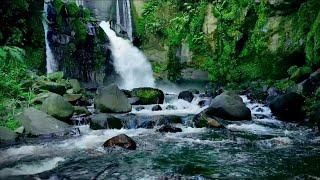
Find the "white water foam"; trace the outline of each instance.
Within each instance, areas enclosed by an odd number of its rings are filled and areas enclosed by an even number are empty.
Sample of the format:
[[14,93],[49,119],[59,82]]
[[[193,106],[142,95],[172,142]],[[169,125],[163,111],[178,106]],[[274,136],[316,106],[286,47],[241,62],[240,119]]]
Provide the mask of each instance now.
[[153,77],[153,72],[150,64],[144,55],[139,49],[132,45],[130,41],[124,39],[116,36],[116,34],[110,27],[110,23],[103,21],[100,24],[100,26],[106,33],[110,40],[111,48],[114,64],[115,70],[120,76],[122,80],[119,85],[122,89],[131,89],[141,87],[155,87],[155,81]]
[[24,175],[31,175],[38,174],[43,172],[48,171],[57,167],[59,163],[65,161],[65,159],[61,157],[54,157],[56,158],[46,159],[42,160],[38,162],[34,162],[22,164],[19,164],[11,168],[5,168],[0,170],[0,177],[4,178],[3,177]]

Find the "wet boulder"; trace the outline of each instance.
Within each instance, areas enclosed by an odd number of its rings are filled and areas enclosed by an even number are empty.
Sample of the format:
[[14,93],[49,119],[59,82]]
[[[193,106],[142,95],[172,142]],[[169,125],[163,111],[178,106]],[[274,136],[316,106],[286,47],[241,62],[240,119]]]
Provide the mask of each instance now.
[[5,127],[0,126],[0,144],[2,143],[6,143],[15,142],[16,138],[17,138],[17,134],[9,129]]
[[71,123],[70,120],[70,116],[71,118],[74,112],[74,107],[61,96],[57,94],[51,94],[43,103],[41,109],[41,110],[54,117],[60,120],[66,121],[67,123]]
[[47,135],[51,134],[64,135],[70,130],[70,126],[67,124],[63,122],[58,120],[42,111],[32,108],[27,108],[20,114],[15,118],[20,121],[21,124],[24,128],[27,135],[37,136],[42,135]]
[[164,100],[164,94],[161,90],[153,88],[134,88],[131,93],[133,97],[135,97],[139,98],[139,101],[135,104],[137,105],[141,105],[158,104],[163,104]]
[[194,96],[192,92],[190,91],[182,91],[184,92],[180,92],[178,96],[178,99],[182,99],[186,101],[191,102],[193,100]]
[[142,106],[139,106],[137,107],[136,108],[137,111],[140,111],[146,108]]
[[163,126],[157,130],[158,132],[165,133],[173,133],[182,132],[182,129],[180,128],[174,127],[170,125],[165,125]]
[[130,150],[135,150],[136,148],[136,142],[131,138],[124,134],[119,134],[121,135],[118,135],[107,140],[103,145],[105,147],[116,147],[116,146],[124,148]]
[[90,117],[90,128],[94,130],[105,129],[121,129],[123,127],[121,119],[119,119],[111,115],[105,114],[95,114]]
[[168,105],[167,107],[166,105],[166,110],[177,110],[178,108],[176,106],[172,105]]
[[64,94],[63,96],[65,100],[71,103],[72,104],[76,104],[77,101],[81,100],[82,96],[82,94]]
[[206,114],[206,110],[203,111],[195,116],[193,119],[193,120],[195,127],[200,128],[206,127],[215,128],[222,128],[224,127],[216,117],[210,117]]
[[270,102],[270,108],[273,114],[279,118],[280,120],[289,121],[300,121],[304,120],[305,116],[305,115],[302,110],[302,108],[304,104],[304,97],[296,93],[291,92],[280,96],[274,99],[274,100]]
[[162,109],[160,105],[156,105],[152,107],[152,111],[161,111]]
[[227,120],[251,120],[251,112],[249,108],[247,108],[242,99],[242,98],[237,95],[230,92],[224,92],[213,99],[209,107],[206,112],[206,114],[210,117],[215,117],[213,116]]
[[98,90],[98,94],[95,98],[94,103],[96,108],[105,113],[126,113],[131,111],[131,105],[128,99],[124,93],[114,84],[102,88]]

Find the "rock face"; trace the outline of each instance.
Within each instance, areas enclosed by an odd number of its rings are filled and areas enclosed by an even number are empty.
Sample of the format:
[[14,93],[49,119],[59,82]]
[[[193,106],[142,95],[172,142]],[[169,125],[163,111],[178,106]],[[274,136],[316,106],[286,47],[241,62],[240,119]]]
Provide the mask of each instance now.
[[178,96],[178,99],[182,99],[186,101],[191,102],[193,100],[194,96],[192,92],[190,91],[182,91],[184,92],[180,92]]
[[105,129],[121,129],[123,127],[122,122],[121,120],[113,116],[106,114],[96,114],[91,116],[90,124],[90,128],[94,130]]
[[9,129],[5,127],[0,126],[0,143],[13,142],[16,140],[17,136],[17,134]]
[[170,125],[165,125],[163,126],[159,129],[156,131],[163,133],[169,133],[167,132],[173,133],[182,132],[182,129],[180,128],[174,127]]
[[125,134],[121,134],[116,136],[108,140],[102,145],[105,147],[113,147],[117,146],[127,149],[131,150],[135,150],[136,149],[136,145],[135,141],[126,135]]
[[164,94],[161,90],[152,88],[136,88],[132,90],[132,96],[135,97],[139,98],[139,100],[137,103],[140,105],[157,104],[163,104],[164,100]]
[[302,107],[304,104],[304,97],[296,93],[288,93],[278,97],[272,101],[271,100],[270,107],[272,113],[280,119],[286,121],[299,121],[303,120],[305,115],[302,111]]
[[42,135],[55,134],[64,135],[70,127],[69,125],[63,122],[58,120],[47,114],[43,112],[33,108],[27,108],[29,109],[25,109],[23,113],[17,116],[16,119],[20,121],[22,125],[25,129],[25,133],[29,135],[33,135],[35,136]]
[[207,110],[206,114],[210,117],[214,116],[227,120],[251,120],[251,113],[250,109],[246,107],[242,100],[239,96],[229,92],[224,92],[218,96],[213,99],[211,103],[209,108]]
[[106,87],[104,87],[98,90],[98,94],[95,98],[95,99],[94,103],[96,108],[100,110],[101,112],[110,113],[126,113],[131,111],[131,105],[128,99],[124,93],[114,84],[113,84]]
[[68,122],[69,118],[73,115],[74,111],[74,109],[72,105],[69,102],[65,101],[63,97],[57,94],[52,94],[43,102],[41,110],[48,114],[60,120],[64,120],[64,121]]

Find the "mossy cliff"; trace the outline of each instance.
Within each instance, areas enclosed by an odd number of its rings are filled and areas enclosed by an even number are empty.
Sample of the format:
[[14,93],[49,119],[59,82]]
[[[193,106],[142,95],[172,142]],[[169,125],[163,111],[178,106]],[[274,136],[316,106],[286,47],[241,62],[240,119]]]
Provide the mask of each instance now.
[[86,82],[102,83],[106,73],[106,69],[105,65],[109,59],[110,52],[107,49],[105,45],[108,40],[103,31],[98,25],[98,23],[96,19],[92,17],[89,10],[82,7],[78,7],[75,2],[64,3],[60,0],[55,0],[49,8],[51,8],[47,16],[50,22],[51,33],[49,41],[59,64],[59,70],[63,70],[68,77],[76,78]]
[[[190,0],[179,1],[173,0],[150,0],[142,5],[141,1],[133,2],[135,19],[136,33],[143,41],[142,48],[154,66],[154,70],[161,75],[167,74],[169,79],[175,79],[179,78],[182,66],[170,66],[179,63],[184,67],[189,67],[208,71],[211,82],[240,82],[256,80],[281,79],[288,76],[287,71],[291,66],[308,66],[314,70],[319,67],[320,39],[320,13],[320,1],[316,0],[278,0],[274,1],[268,0],[253,1],[249,0],[220,0],[216,1],[204,0],[200,1]],[[172,51],[176,54],[172,57]]]

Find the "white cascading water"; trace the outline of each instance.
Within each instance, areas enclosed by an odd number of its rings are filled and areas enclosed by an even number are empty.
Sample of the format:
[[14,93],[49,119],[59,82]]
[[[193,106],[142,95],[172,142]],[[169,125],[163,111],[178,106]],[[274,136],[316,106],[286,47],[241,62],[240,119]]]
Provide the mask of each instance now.
[[47,73],[51,73],[57,71],[58,66],[56,61],[49,44],[48,37],[47,39],[49,27],[47,22],[46,21],[48,6],[48,5],[45,1],[44,6],[44,17],[43,24],[45,35],[46,53],[46,65]]
[[120,37],[117,37],[116,33],[110,28],[110,22],[101,21],[100,26],[105,32],[108,37],[109,37],[110,41],[114,64],[115,69],[122,79],[119,85],[122,88],[127,89],[131,89],[141,87],[155,87],[155,81],[153,77],[153,72],[150,64],[142,52],[136,47],[131,44],[131,42]]
[[130,0],[122,0],[122,13],[119,12],[121,12],[119,0],[117,0],[117,24],[121,26],[127,33],[130,40],[132,41],[133,39],[132,19],[131,10]]

